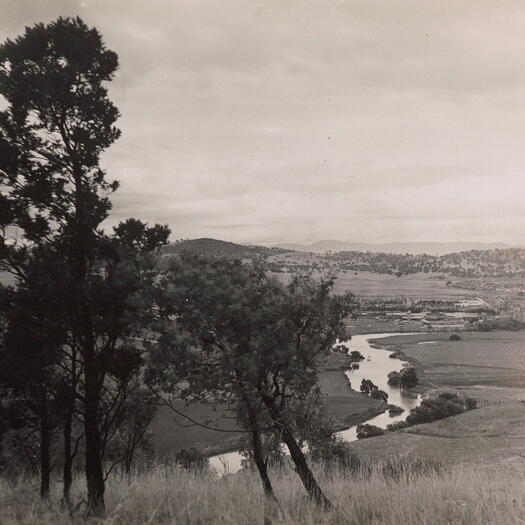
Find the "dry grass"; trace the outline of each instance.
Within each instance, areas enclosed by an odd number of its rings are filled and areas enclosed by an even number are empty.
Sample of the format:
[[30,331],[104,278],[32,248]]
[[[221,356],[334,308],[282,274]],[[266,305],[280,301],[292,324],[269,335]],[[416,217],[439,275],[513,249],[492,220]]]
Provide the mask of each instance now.
[[[525,468],[519,464],[488,470],[472,467],[458,466],[446,471],[419,462],[401,461],[394,465],[393,472],[383,464],[374,465],[372,472],[349,473],[339,472],[332,474],[319,472],[320,481],[334,504],[334,510],[325,513],[308,502],[296,475],[290,471],[273,472],[273,479],[284,513],[283,524],[389,524],[393,525],[452,524],[514,524],[525,523],[525,494],[522,487]],[[264,503],[257,474],[248,472],[222,479],[216,479],[210,475],[194,474],[159,466],[146,473],[111,479],[106,493],[108,513],[105,524],[225,524],[262,524]],[[53,494],[52,503],[45,505],[30,497],[37,492],[36,480],[20,479],[14,484],[0,483],[2,498],[0,524],[63,524],[83,521],[81,516],[73,519],[60,509],[58,494]],[[80,483],[75,486],[76,493],[81,495],[83,487]]]

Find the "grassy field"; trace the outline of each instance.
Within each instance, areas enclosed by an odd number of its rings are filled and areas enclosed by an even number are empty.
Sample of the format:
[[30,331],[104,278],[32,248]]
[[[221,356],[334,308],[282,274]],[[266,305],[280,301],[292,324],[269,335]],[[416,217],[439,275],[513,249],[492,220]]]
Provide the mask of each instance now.
[[[156,453],[162,456],[174,454],[185,448],[194,447],[205,453],[213,453],[238,448],[239,440],[243,438],[244,434],[230,431],[237,428],[232,414],[221,410],[214,410],[211,406],[195,403],[187,407],[183,401],[176,402],[176,408],[196,420],[209,426],[228,430],[228,432],[209,430],[193,424],[187,420],[173,412],[168,408],[161,408],[151,425]],[[348,358],[333,353],[327,364],[327,370],[323,370],[320,374],[320,384],[322,392],[326,397],[326,401],[329,414],[337,420],[340,426],[345,424],[349,425],[361,422],[371,413],[378,413],[381,409],[381,402],[369,398],[351,389],[341,367],[348,362]]]
[[362,457],[383,458],[391,454],[414,454],[421,458],[436,459],[453,464],[459,461],[467,461],[509,471],[517,464],[524,463],[525,445],[525,332],[461,333],[462,341],[449,341],[449,334],[435,333],[391,337],[378,340],[379,344],[389,350],[401,351],[416,365],[424,389],[455,391],[477,399],[479,408],[470,412],[433,423],[411,427],[397,432],[355,443],[355,449]]
[[525,331],[512,332],[504,331],[476,332],[461,333],[461,341],[449,341],[449,333],[430,333],[381,339],[380,344],[391,349],[402,350],[405,355],[419,363],[426,382],[431,386],[451,385],[455,386],[468,385],[487,385],[491,386],[525,388]]
[[[525,497],[522,486],[525,473],[525,462],[517,463],[507,470],[457,465],[444,470],[418,465],[407,459],[396,462],[394,469],[386,469],[383,461],[372,467],[372,472],[316,472],[321,485],[335,506],[332,511],[322,511],[308,501],[296,474],[290,470],[272,471],[271,475],[282,509],[281,519],[276,519],[273,523],[312,525],[322,524],[345,525],[405,525],[484,524],[511,525],[525,523]],[[197,525],[212,524],[262,524],[265,507],[259,480],[255,473],[248,471],[219,480],[208,474],[193,474],[171,468],[157,466],[146,472],[124,477],[116,475],[109,479],[106,493],[107,517],[104,521],[92,519],[88,522],[114,525],[171,524]],[[81,506],[73,518],[59,506],[59,493],[52,494],[51,503],[41,503],[30,495],[37,492],[37,482],[33,479],[21,479],[14,483],[0,482],[1,501],[0,520],[1,525],[57,525],[83,522]],[[73,500],[80,501],[83,496],[83,484],[77,481]]]
[[[333,271],[336,278],[334,289],[335,293],[351,292],[360,297],[375,297],[379,296],[398,297],[403,296],[415,299],[432,299],[437,298],[444,299],[462,297],[477,296],[481,292],[473,290],[447,286],[447,279],[437,274],[428,274],[422,273],[399,277],[394,275],[365,272],[349,272]],[[286,273],[279,273],[275,276],[283,282],[287,282],[291,276]],[[312,274],[315,276],[331,273],[328,269],[327,272]]]
[[342,293],[349,291],[360,297],[390,296],[403,296],[415,299],[452,298],[470,296],[476,296],[480,292],[459,288],[453,288],[446,285],[447,280],[432,274],[416,274],[399,277],[394,275],[378,274],[367,272],[338,272],[334,288],[335,293]]

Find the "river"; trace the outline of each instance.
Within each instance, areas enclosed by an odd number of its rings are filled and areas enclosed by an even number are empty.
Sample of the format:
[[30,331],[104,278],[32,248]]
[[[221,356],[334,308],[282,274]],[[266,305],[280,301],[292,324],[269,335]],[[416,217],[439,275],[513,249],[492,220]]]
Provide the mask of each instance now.
[[[380,334],[373,334],[353,335],[351,339],[346,345],[350,351],[358,351],[366,358],[360,364],[359,369],[345,372],[354,390],[359,390],[362,379],[369,379],[380,389],[388,393],[388,403],[399,406],[404,409],[404,413],[391,417],[387,411],[364,422],[385,429],[388,424],[404,420],[411,409],[419,405],[421,401],[421,396],[403,392],[398,388],[391,387],[387,383],[387,374],[392,371],[399,371],[409,363],[390,357],[391,352],[376,348],[370,345],[369,341],[381,338],[398,335],[411,335],[413,334],[384,333]],[[233,451],[209,457],[210,466],[221,475],[237,472],[241,467],[242,455],[237,451]],[[357,425],[336,433],[339,437],[349,442],[356,440]]]

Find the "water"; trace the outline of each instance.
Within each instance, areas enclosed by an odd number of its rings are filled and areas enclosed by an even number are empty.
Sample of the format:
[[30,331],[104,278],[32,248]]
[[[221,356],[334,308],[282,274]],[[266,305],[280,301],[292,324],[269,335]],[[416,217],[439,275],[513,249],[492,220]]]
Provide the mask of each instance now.
[[[388,373],[392,371],[401,371],[408,363],[389,357],[391,352],[375,348],[369,344],[368,340],[398,335],[392,333],[353,335],[348,345],[350,351],[359,351],[366,359],[360,362],[360,368],[356,370],[349,370],[345,372],[354,390],[359,390],[362,379],[369,379],[380,389],[385,391],[388,395],[388,403],[396,405],[404,409],[404,413],[394,416],[390,416],[388,411],[378,415],[366,421],[366,423],[386,429],[387,425],[400,421],[404,421],[410,410],[420,404],[420,396],[409,392],[403,392],[397,387],[392,387],[387,384]],[[357,425],[337,433],[338,436],[349,442],[356,440]]]
[[[388,411],[378,415],[366,421],[366,423],[385,429],[389,424],[404,420],[411,409],[419,405],[421,401],[420,396],[412,393],[403,392],[398,388],[387,385],[387,374],[392,371],[401,371],[408,363],[388,357],[392,353],[381,349],[373,348],[369,343],[369,339],[377,339],[401,334],[397,333],[384,333],[382,334],[374,334],[354,335],[346,346],[352,351],[358,350],[365,358],[360,364],[360,368],[356,370],[348,370],[346,374],[354,390],[359,390],[362,379],[369,379],[380,389],[389,394],[388,403],[399,406],[404,409],[404,413],[394,416],[390,416]],[[237,472],[241,467],[242,455],[237,451],[233,451],[209,457],[210,466],[221,475]],[[351,442],[357,440],[356,431],[358,426],[353,426],[336,434],[346,441]]]

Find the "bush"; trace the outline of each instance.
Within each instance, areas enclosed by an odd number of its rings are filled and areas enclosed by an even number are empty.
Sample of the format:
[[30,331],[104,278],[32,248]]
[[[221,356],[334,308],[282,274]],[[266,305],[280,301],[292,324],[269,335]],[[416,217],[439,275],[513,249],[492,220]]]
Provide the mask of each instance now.
[[384,391],[379,389],[374,389],[370,394],[370,398],[375,399],[382,400],[387,403],[388,398],[388,394]]
[[[452,416],[462,413],[470,409],[466,407],[477,404],[475,400],[469,398],[461,399],[457,394],[445,392],[432,399],[427,399],[423,400],[420,406],[411,410],[409,415],[406,420],[410,425],[426,423]],[[471,400],[467,404],[467,399]]]
[[389,415],[392,416],[398,415],[404,412],[404,409],[401,407],[394,405],[389,405],[388,409],[389,411]]
[[417,374],[415,368],[411,367],[407,367],[402,370],[400,374],[400,381],[399,383],[402,388],[412,388],[418,385],[418,379]]
[[450,341],[460,341],[462,339],[460,335],[456,334],[451,334],[449,338]]
[[373,390],[378,390],[378,387],[371,381],[367,379],[363,379],[361,383],[360,388],[361,393],[370,396]]
[[199,472],[208,470],[209,466],[209,462],[208,458],[200,453],[194,448],[190,448],[181,450],[175,457],[176,463],[182,468],[189,471],[197,471]]
[[365,357],[358,351],[355,350],[350,353],[350,358],[354,361],[361,361],[365,359]]
[[401,422],[398,422],[387,425],[387,431],[395,431],[403,429],[411,426],[408,422],[404,421],[399,421]]
[[399,386],[400,380],[400,376],[399,372],[395,371],[391,371],[393,372],[388,373],[388,377],[387,384],[393,386]]
[[352,448],[350,443],[337,438],[333,438],[322,443],[317,443],[314,445],[310,445],[309,454],[311,461],[320,465],[329,471],[337,469],[348,470],[356,472],[361,468],[361,462],[359,458]]
[[357,439],[364,439],[372,437],[379,436],[385,434],[384,430],[376,426],[368,424],[361,424],[357,426]]
[[360,391],[364,394],[368,396],[373,399],[378,399],[382,400],[386,402],[388,398],[388,394],[382,390],[381,390],[371,381],[367,379],[363,379],[360,386]]
[[477,408],[477,400],[473,398],[469,397],[466,397],[465,400],[465,406],[466,410],[472,410],[476,408]]

